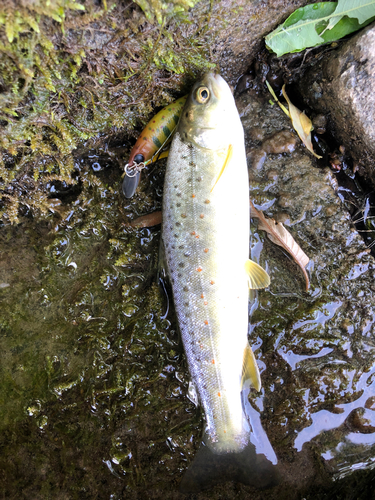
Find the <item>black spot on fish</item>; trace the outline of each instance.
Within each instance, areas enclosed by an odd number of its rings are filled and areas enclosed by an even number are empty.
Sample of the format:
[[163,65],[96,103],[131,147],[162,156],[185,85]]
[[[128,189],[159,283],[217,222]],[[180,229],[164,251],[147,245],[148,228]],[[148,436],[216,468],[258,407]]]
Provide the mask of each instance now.
[[181,197],[181,192],[176,193],[177,196],[180,197]]
[[174,188],[177,189],[178,187],[178,185],[175,185]]
[[179,234],[175,233],[174,236],[176,238],[180,237],[179,236]]
[[177,124],[179,120],[179,116],[175,114],[174,116],[173,114],[173,119],[175,123],[176,124]]
[[181,278],[182,278],[182,274],[180,273],[178,273],[178,277]]
[[180,268],[182,268],[186,265],[182,262],[180,262],[179,265]]
[[183,249],[184,247],[184,245],[180,245],[179,248],[179,249]]
[[186,303],[185,301],[184,306],[189,307],[189,303],[187,301]]
[[177,207],[181,207],[181,203],[177,203],[176,206]]
[[195,179],[199,182],[200,182],[204,179],[203,178],[202,176],[198,177]]
[[195,163],[192,161],[190,161],[189,164],[191,166],[195,166]]
[[181,223],[177,221],[175,224],[177,226],[181,226],[182,224]]
[[183,289],[183,290],[187,292],[188,290],[189,292],[189,287],[188,286],[184,286]]

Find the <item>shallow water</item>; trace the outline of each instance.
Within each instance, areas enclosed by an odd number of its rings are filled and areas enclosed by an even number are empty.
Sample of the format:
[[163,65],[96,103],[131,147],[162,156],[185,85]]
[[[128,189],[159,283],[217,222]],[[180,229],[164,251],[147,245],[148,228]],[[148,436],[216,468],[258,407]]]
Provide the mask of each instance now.
[[[0,481],[3,498],[57,498],[181,498],[178,488],[186,469],[196,456],[204,424],[201,412],[187,397],[189,378],[173,310],[157,284],[159,227],[134,230],[128,223],[132,218],[160,209],[164,167],[162,163],[141,180],[140,190],[132,200],[124,200],[121,193],[121,173],[116,165],[87,157],[80,165],[82,184],[67,203],[38,224],[26,216],[19,226],[0,228],[1,362],[1,436]],[[210,489],[195,498],[303,498],[323,498],[333,485],[330,477],[343,478],[358,469],[370,470],[375,450],[374,333],[373,293],[374,260],[350,224],[350,218],[332,188],[332,173],[315,169],[308,154],[299,146],[290,154],[269,154],[260,169],[251,171],[251,196],[258,207],[267,209],[267,214],[284,221],[311,259],[308,269],[312,282],[306,293],[302,274],[282,250],[271,243],[253,220],[251,253],[267,267],[273,280],[269,291],[261,291],[252,306],[250,341],[260,366],[263,386],[261,394],[251,393],[247,405],[253,429],[252,442],[258,453],[264,456],[281,471],[281,485],[268,491],[266,497],[252,485],[210,482]],[[289,125],[279,112],[244,97],[239,105],[247,132],[254,126],[262,127],[266,136]],[[248,148],[259,148],[259,142],[248,139]],[[335,498],[346,498],[347,488]]]

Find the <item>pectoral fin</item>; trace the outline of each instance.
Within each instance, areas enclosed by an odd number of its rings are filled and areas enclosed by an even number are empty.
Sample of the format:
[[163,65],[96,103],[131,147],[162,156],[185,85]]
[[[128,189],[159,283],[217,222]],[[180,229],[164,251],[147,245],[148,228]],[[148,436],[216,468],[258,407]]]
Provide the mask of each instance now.
[[225,170],[231,159],[233,154],[233,146],[230,144],[228,148],[227,154],[221,169],[217,177],[211,190],[211,193]]
[[249,380],[252,386],[259,392],[261,388],[261,382],[260,375],[257,363],[251,347],[248,344],[244,352],[243,365],[242,372],[241,385],[241,389],[246,381]]
[[256,289],[265,288],[270,285],[270,278],[267,272],[263,268],[253,261],[248,259],[245,264],[245,268],[248,275],[249,287],[251,289]]

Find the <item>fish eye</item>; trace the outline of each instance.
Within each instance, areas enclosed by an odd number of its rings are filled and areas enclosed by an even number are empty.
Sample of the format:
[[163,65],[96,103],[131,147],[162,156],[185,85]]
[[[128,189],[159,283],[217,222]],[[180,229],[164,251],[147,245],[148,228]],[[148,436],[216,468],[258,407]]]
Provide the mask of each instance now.
[[203,104],[207,102],[209,100],[210,96],[210,92],[208,88],[206,87],[199,87],[196,92],[196,101],[197,99],[198,103]]

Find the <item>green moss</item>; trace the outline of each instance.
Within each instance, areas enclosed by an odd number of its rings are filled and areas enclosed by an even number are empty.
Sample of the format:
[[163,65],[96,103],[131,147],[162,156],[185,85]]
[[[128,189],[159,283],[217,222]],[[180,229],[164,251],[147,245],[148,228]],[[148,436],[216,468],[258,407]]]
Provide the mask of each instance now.
[[174,0],[170,1],[150,0],[135,0],[136,3],[141,7],[145,14],[148,20],[153,21],[156,19],[159,24],[163,23],[165,19],[175,14],[179,14],[184,12],[195,5],[199,0]]
[[41,0],[25,5],[17,0],[10,0],[0,8],[0,213],[4,222],[18,222],[20,208],[25,207],[25,176],[34,180],[33,184],[27,181],[27,207],[35,215],[44,215],[47,209],[40,201],[47,199],[46,183],[54,179],[73,185],[79,178],[78,172],[72,177],[76,158],[88,149],[103,145],[110,137],[123,141],[139,123],[148,120],[155,107],[171,102],[198,73],[214,67],[207,59],[208,51],[206,41],[189,19],[175,14],[192,6],[194,2],[182,0],[174,3],[151,3],[142,5],[149,18],[155,18],[163,25],[155,26],[145,21],[144,15],[136,5],[117,5],[113,0],[97,6],[92,2],[81,3],[77,1],[51,0],[47,5]]

